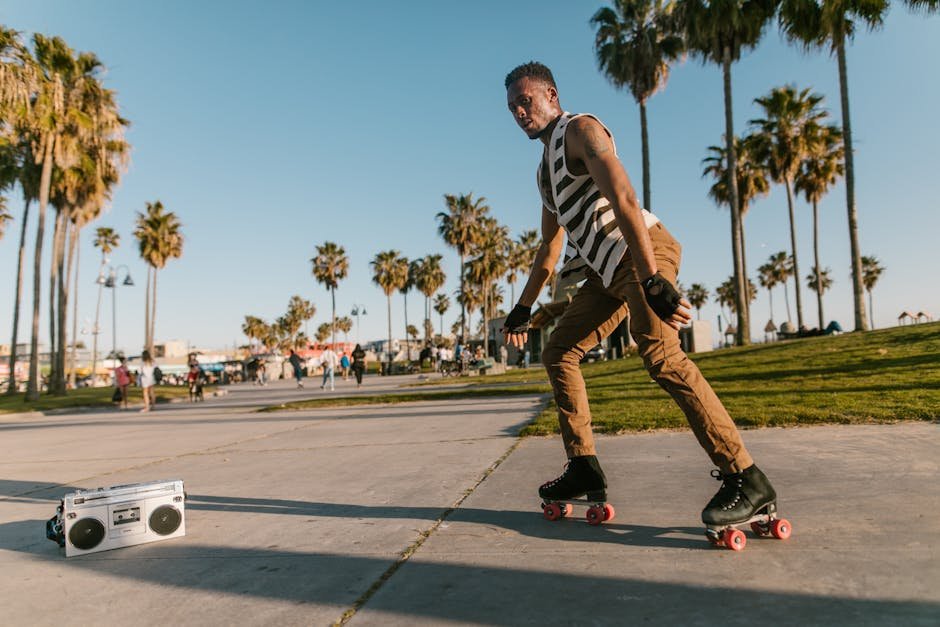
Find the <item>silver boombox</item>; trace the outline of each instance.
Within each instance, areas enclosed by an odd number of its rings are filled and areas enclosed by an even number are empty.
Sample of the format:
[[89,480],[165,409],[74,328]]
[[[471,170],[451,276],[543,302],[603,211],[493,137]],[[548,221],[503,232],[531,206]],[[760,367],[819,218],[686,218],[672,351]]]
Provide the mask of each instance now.
[[182,480],[167,480],[77,491],[65,495],[55,517],[47,523],[47,537],[63,546],[68,557],[178,537],[185,535],[185,494]]

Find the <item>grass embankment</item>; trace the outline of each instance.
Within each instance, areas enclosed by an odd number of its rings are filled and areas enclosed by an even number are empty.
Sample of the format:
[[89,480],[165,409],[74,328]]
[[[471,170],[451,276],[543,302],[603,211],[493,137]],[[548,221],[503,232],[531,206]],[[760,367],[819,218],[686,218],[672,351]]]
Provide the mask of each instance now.
[[[0,414],[35,411],[47,411],[61,409],[71,409],[80,407],[97,408],[114,406],[111,400],[114,391],[114,387],[101,387],[97,388],[81,388],[74,390],[69,390],[66,396],[54,396],[43,393],[38,401],[32,402],[24,401],[25,394],[5,395],[0,396]],[[188,397],[188,388],[184,386],[155,386],[157,404],[168,402],[174,399]],[[137,387],[128,387],[128,406],[142,406],[142,389]],[[207,387],[203,390],[207,396],[212,393],[213,388]]]
[[[772,426],[829,423],[858,423],[940,419],[940,322],[868,332],[779,342],[698,354],[693,357],[740,426]],[[584,365],[583,371],[591,403],[595,431],[610,433],[686,427],[685,417],[657,384],[651,381],[637,356],[628,359]],[[318,399],[265,409],[273,410],[492,396],[550,392],[543,369],[535,367],[499,375],[435,380],[437,384],[467,383],[467,389],[438,392],[414,389],[402,394],[344,399]],[[554,404],[550,403],[538,418],[522,432],[527,435],[556,433],[558,429]]]

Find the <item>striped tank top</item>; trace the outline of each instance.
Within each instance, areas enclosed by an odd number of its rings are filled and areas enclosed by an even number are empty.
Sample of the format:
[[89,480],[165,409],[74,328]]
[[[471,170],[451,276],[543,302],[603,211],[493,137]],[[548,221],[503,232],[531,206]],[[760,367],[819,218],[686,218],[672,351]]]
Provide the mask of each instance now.
[[[583,115],[587,115],[600,123],[595,116],[588,114],[574,114],[564,112],[557,122],[538,168],[538,185],[545,206],[556,215],[559,224],[567,232],[567,243],[562,278],[589,268],[598,274],[605,287],[610,285],[616,268],[627,251],[627,243],[619,229],[610,203],[602,194],[589,174],[575,175],[569,171],[565,157],[565,135],[568,124],[573,120]],[[642,209],[647,229],[660,221],[653,214]],[[602,127],[613,140],[611,132],[601,123]]]

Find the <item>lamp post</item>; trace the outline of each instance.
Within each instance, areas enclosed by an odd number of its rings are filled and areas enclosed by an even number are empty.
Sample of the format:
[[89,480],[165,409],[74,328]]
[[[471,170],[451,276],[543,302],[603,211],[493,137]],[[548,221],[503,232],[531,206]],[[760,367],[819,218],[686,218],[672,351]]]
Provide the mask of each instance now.
[[354,304],[352,309],[351,314],[356,317],[356,340],[358,345],[360,342],[360,335],[359,331],[360,325],[360,315],[367,315],[367,312],[363,305]]
[[[116,345],[116,290],[118,283],[118,274],[122,268],[125,272],[125,277],[121,284],[125,286],[133,286],[134,283],[130,275],[129,269],[126,265],[122,264],[116,267],[108,266],[108,276],[106,278],[103,271],[98,277],[97,282],[107,288],[112,289],[112,359],[117,358]],[[95,333],[99,332],[96,326]]]

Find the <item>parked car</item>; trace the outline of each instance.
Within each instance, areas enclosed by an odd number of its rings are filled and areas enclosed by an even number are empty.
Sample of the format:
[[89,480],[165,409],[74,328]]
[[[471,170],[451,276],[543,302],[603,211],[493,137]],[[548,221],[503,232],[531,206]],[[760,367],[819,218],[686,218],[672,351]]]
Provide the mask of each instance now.
[[589,363],[597,361],[604,361],[607,357],[605,349],[599,344],[585,353],[584,357],[581,360],[582,363]]

